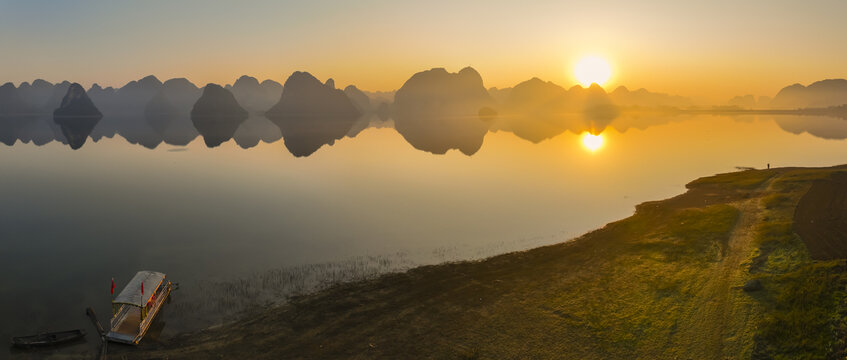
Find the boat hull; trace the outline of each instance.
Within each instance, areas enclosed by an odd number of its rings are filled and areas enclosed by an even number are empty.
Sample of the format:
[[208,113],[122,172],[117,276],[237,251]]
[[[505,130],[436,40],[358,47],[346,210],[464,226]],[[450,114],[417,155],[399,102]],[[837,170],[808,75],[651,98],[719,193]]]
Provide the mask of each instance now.
[[133,345],[137,345],[142,340],[153,321],[161,309],[169,295],[171,290],[171,283],[168,281],[157,298],[155,303],[150,310],[146,317],[138,322],[133,324],[133,327],[137,326],[137,332],[131,333],[121,331],[124,326],[125,328],[124,319],[111,327],[109,332],[104,335],[105,339],[109,341]]
[[47,333],[27,336],[15,337],[11,339],[12,343],[15,347],[24,348],[60,345],[82,339],[86,334],[85,330],[79,329],[66,331]]

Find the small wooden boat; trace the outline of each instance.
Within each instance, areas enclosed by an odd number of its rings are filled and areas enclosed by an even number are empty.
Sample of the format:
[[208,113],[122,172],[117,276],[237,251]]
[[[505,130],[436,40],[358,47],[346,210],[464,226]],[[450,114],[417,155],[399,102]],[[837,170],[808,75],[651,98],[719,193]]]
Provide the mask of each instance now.
[[11,338],[14,346],[26,348],[40,346],[46,346],[57,345],[74,341],[83,338],[87,333],[81,329],[71,330],[58,332],[44,333],[35,335],[16,337]]
[[136,345],[141,341],[164,303],[171,290],[171,282],[167,280],[164,273],[149,271],[138,271],[126,286],[112,301],[113,316],[110,322],[110,329],[105,335],[105,339],[110,341]]

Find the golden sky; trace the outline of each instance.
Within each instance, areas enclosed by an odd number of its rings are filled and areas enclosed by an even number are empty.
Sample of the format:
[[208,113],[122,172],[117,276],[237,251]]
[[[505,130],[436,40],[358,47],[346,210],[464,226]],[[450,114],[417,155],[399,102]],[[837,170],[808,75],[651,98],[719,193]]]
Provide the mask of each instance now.
[[847,40],[847,23],[840,17],[847,12],[846,1],[725,1],[695,2],[651,0],[639,1],[459,1],[401,2],[380,0],[295,2],[260,0],[239,3],[195,0],[129,2],[103,1],[58,2],[37,0],[0,0],[0,47],[5,55],[0,60],[0,82],[21,82],[39,78],[116,86],[152,73],[161,79],[183,76],[200,85],[210,82],[225,84],[244,74],[283,82],[291,72],[305,69],[321,79],[332,77],[340,87],[352,83],[365,90],[394,90],[415,72],[437,66],[453,71],[472,65],[482,74],[486,86],[509,87],[535,76],[569,87],[577,83],[571,68],[584,55],[604,56],[613,66],[613,74],[607,89],[620,85],[719,101],[740,94],[773,95],[783,86],[829,78],[847,77]]

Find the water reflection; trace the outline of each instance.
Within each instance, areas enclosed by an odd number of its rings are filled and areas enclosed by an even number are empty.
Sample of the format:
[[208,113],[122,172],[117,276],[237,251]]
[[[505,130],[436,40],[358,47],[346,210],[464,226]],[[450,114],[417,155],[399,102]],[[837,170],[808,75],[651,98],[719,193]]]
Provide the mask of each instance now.
[[[239,117],[191,117],[188,113],[164,112],[155,115],[149,112],[138,116],[91,117],[87,118],[36,116],[0,116],[0,142],[10,147],[19,142],[41,146],[55,141],[68,145],[73,149],[80,149],[90,137],[95,143],[103,138],[121,137],[128,143],[154,149],[162,144],[186,146],[202,134],[207,147],[215,147],[232,139],[243,150],[254,147],[261,143],[272,143],[282,140],[290,153],[296,156],[309,156],[325,145],[332,146],[336,140],[346,137],[354,138],[367,128],[393,127],[415,148],[440,155],[453,148],[471,156],[482,147],[482,140],[488,131],[504,131],[534,143],[540,143],[566,132],[598,135],[610,127],[621,133],[633,129],[644,130],[652,126],[689,120],[692,116],[682,115],[633,114],[624,113],[614,119],[601,121],[578,114],[523,116],[501,116],[484,122],[479,116],[451,117],[400,116],[397,121],[402,125],[395,125],[395,121],[384,121],[376,115],[353,117],[309,116],[305,115],[277,117],[273,119],[260,115],[251,115],[243,120]],[[758,120],[773,121],[781,130],[794,134],[807,134],[824,139],[847,140],[847,120],[825,116],[791,115],[758,116]],[[739,122],[755,121],[755,116],[733,118]]]
[[437,154],[443,154],[452,149],[457,149],[467,155],[472,155],[481,148],[484,137],[490,126],[489,118],[494,114],[490,109],[494,102],[483,85],[481,75],[471,68],[466,68],[456,73],[449,73],[444,69],[438,68],[415,74],[396,92],[394,104],[395,129],[415,148]]
[[62,133],[72,149],[80,149],[94,128],[100,120],[102,116],[101,112],[96,108],[82,87],[78,84],[74,83],[68,89],[60,105],[53,113],[54,121],[60,126]]
[[797,116],[788,115],[784,116],[772,116],[771,118],[781,129],[794,134],[808,133],[816,137],[827,139],[834,139],[838,140],[847,139],[847,119],[822,116]]
[[[80,149],[90,137],[93,141],[120,136],[129,143],[153,149],[162,144],[185,146],[201,135],[207,147],[215,147],[231,140],[244,149],[282,140],[290,153],[298,157],[308,156],[344,137],[354,138],[365,129],[376,127],[393,127],[414,148],[436,154],[456,150],[471,156],[481,149],[486,133],[504,131],[536,144],[566,133],[599,135],[609,127],[621,132],[686,120],[698,114],[660,107],[683,100],[641,90],[635,91],[619,88],[609,94],[599,86],[565,88],[535,78],[503,90],[486,90],[478,73],[470,67],[455,73],[434,69],[415,74],[395,93],[366,93],[353,86],[337,90],[332,79],[322,82],[307,72],[295,72],[284,85],[244,76],[232,86],[207,85],[201,88],[182,78],[161,82],[151,75],[117,89],[94,85],[86,92],[77,85],[66,82],[54,84],[39,80],[15,88],[11,83],[0,86],[0,141],[10,147],[18,142],[42,145],[55,141]],[[820,109],[821,114],[808,109],[800,114],[771,112],[753,113],[719,113],[740,122],[760,120],[773,121],[783,130],[795,134],[807,133],[823,139],[847,139],[847,120],[829,115],[830,109]],[[583,137],[586,148],[597,150],[599,138]]]
[[267,112],[267,117],[279,127],[286,147],[293,155],[298,157],[310,155],[324,145],[332,145],[334,141],[345,137],[360,117],[362,113],[344,91],[335,89],[333,80],[329,79],[323,84],[308,72],[296,72],[285,82],[279,102]]
[[194,105],[191,111],[191,118],[192,122],[198,131],[203,137],[204,141],[208,147],[215,147],[231,139],[239,127],[248,118],[248,112],[238,104],[231,92],[216,84],[208,84],[204,89],[202,95]]
[[257,146],[260,142],[271,143],[278,141],[282,138],[282,134],[279,128],[266,117],[253,115],[240,125],[233,136],[234,141],[243,149],[251,148]]

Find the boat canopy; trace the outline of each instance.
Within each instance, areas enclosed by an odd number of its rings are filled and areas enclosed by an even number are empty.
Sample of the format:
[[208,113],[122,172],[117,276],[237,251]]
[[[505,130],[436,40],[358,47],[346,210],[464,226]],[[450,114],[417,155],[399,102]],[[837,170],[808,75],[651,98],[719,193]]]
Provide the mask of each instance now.
[[[138,271],[135,275],[113,301],[114,304],[126,304],[140,307],[144,307],[150,299],[165,278],[165,274],[153,271]],[[144,285],[144,294],[141,293],[142,282]]]

